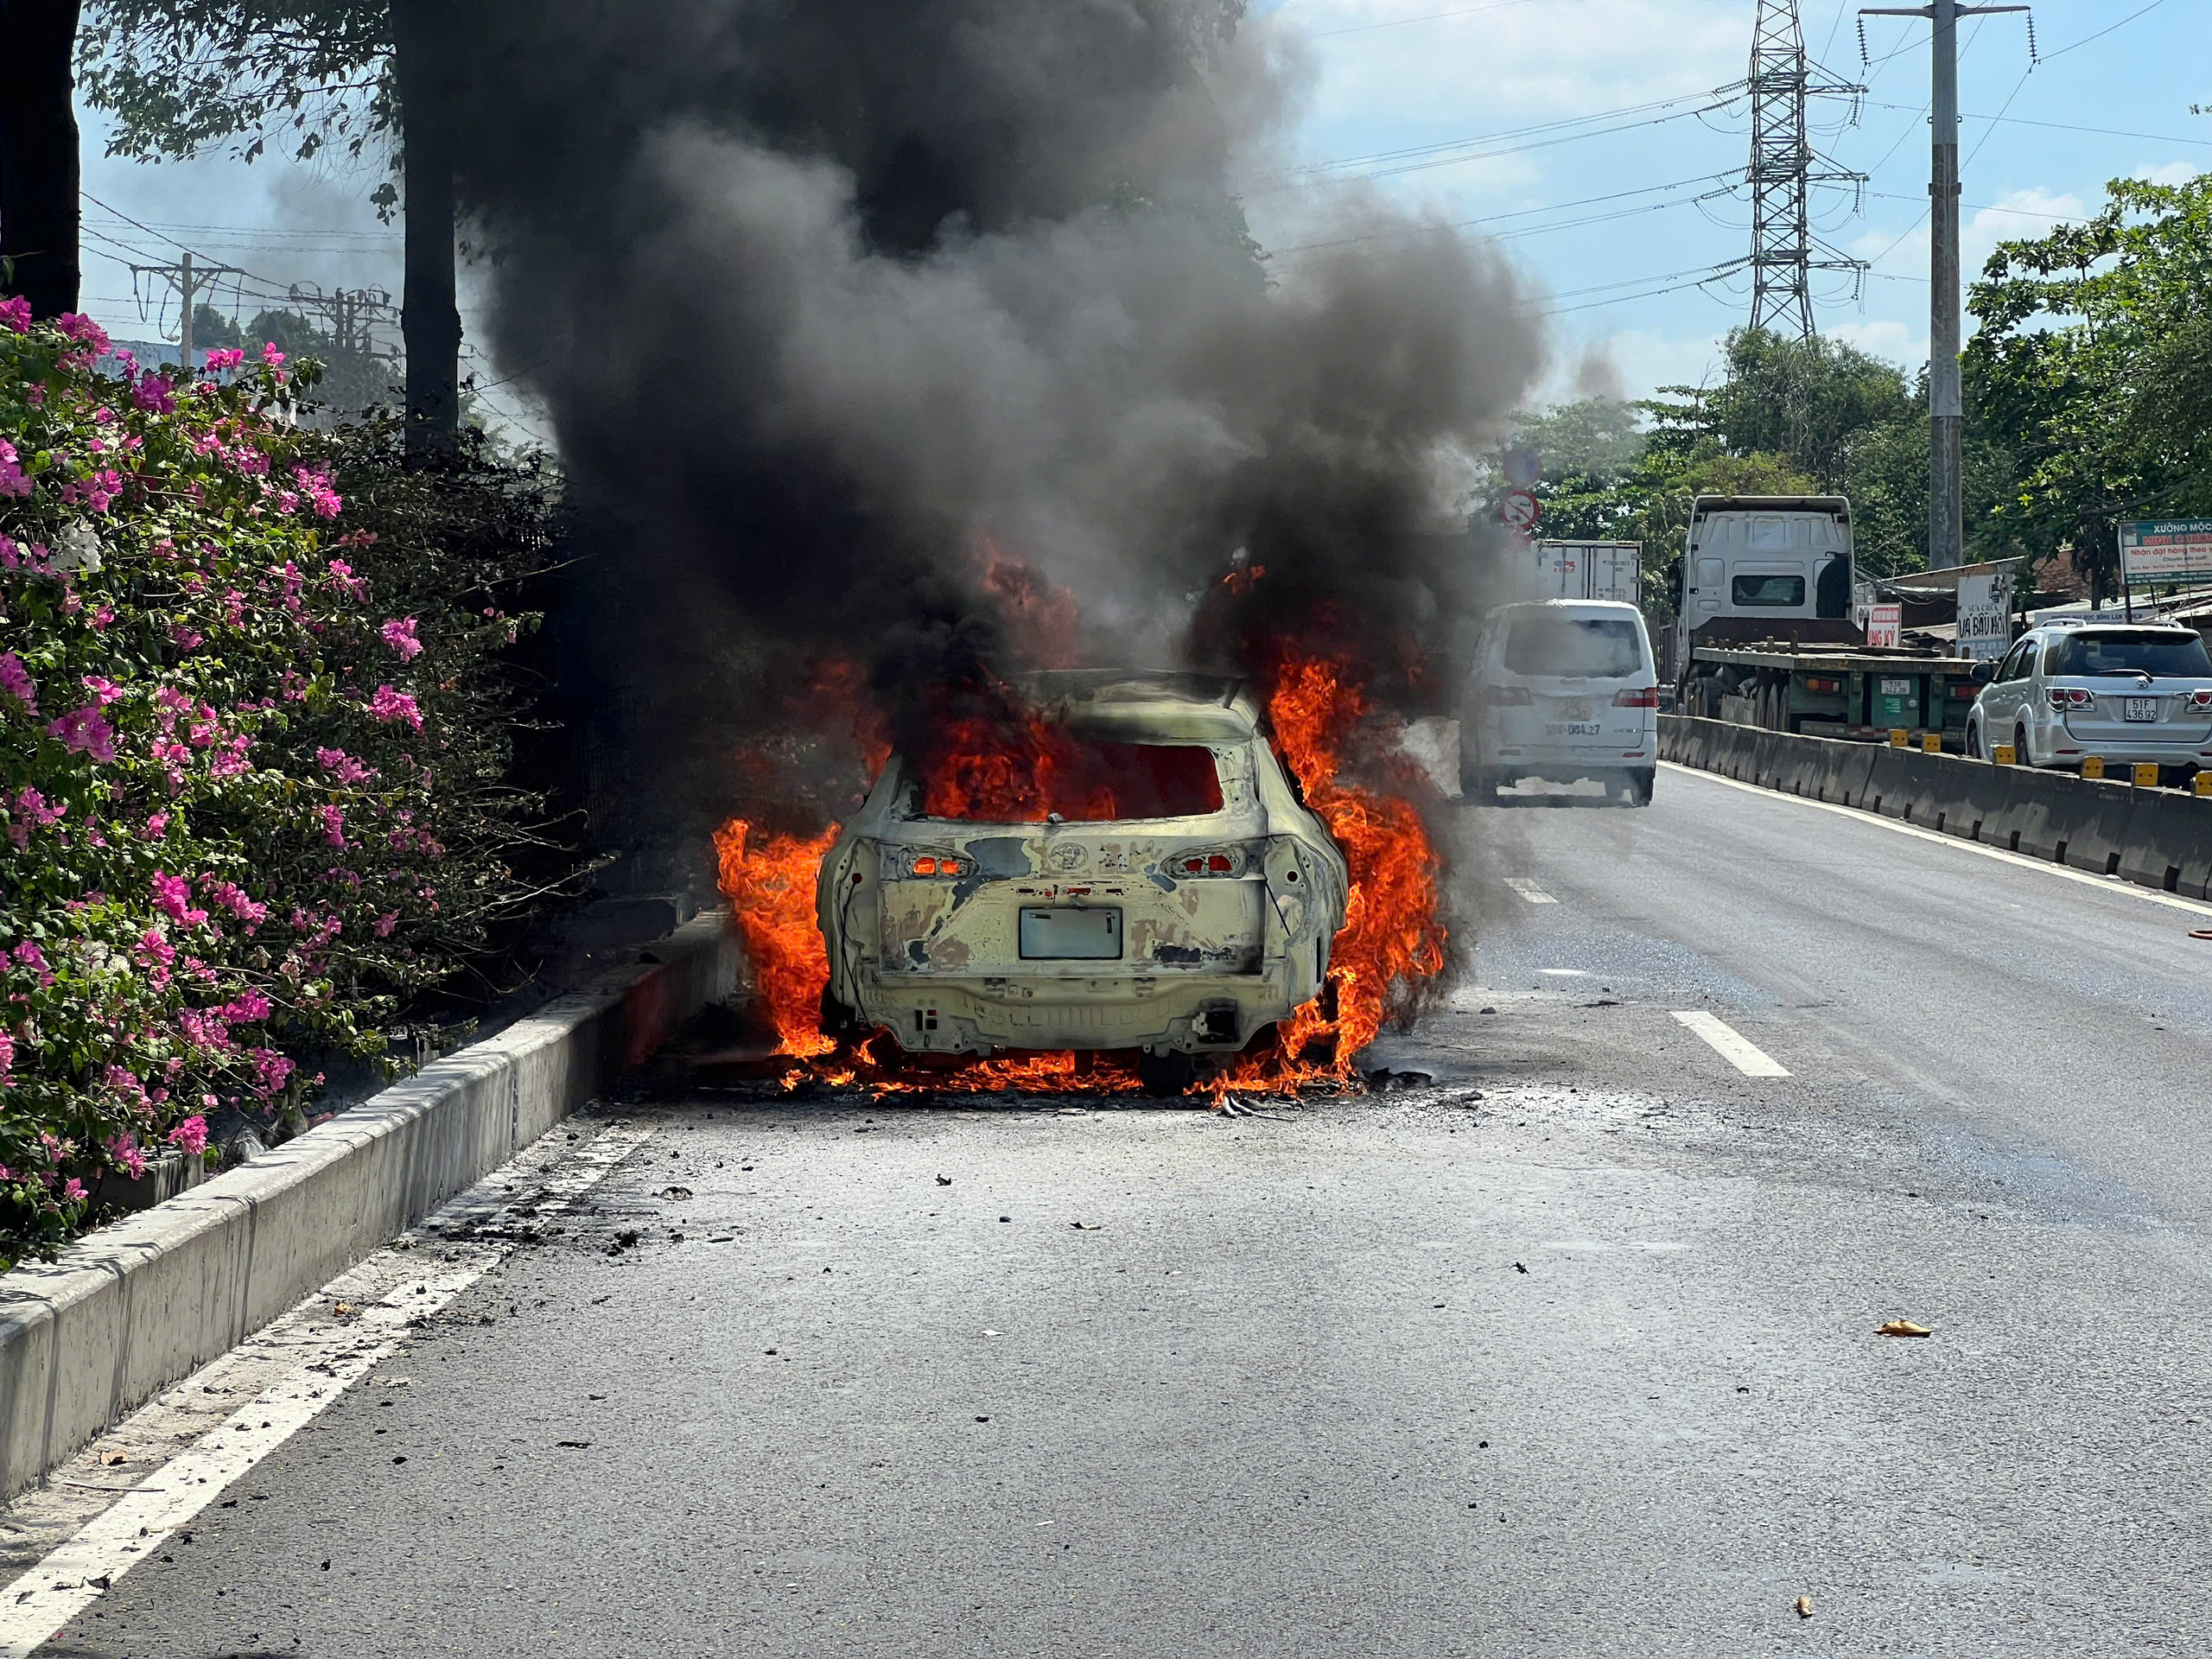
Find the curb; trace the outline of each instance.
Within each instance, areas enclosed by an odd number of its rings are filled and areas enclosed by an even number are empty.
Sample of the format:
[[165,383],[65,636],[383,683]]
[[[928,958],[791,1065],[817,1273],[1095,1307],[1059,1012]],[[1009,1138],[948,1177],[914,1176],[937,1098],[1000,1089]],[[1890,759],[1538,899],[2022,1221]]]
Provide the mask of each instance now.
[[467,1046],[251,1162],[73,1244],[54,1262],[33,1264],[0,1276],[0,1495],[13,1497],[168,1383],[214,1357],[502,1164],[594,1097],[606,1083],[646,1056],[697,1010],[734,988],[738,949],[725,916],[709,912],[651,946],[645,962],[616,970],[483,1041]]

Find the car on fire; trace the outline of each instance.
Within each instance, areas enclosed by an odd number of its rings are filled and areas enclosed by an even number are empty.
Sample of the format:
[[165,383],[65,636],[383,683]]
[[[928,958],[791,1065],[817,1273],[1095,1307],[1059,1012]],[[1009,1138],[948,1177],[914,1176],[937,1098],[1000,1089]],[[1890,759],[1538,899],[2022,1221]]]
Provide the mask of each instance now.
[[816,913],[830,959],[823,1026],[838,1035],[882,1029],[910,1054],[988,1056],[1019,1050],[1129,1052],[1147,1086],[1180,1086],[1204,1057],[1239,1053],[1322,990],[1350,891],[1346,860],[1275,757],[1251,701],[1236,681],[1199,675],[1067,671],[1033,674],[1020,684],[1041,741],[1012,789],[967,791],[896,752],[818,867]]

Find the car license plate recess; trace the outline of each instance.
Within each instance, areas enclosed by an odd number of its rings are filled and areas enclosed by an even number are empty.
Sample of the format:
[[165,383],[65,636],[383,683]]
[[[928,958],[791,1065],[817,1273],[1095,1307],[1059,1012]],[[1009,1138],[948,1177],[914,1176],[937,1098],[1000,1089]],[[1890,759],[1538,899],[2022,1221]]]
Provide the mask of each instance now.
[[1563,697],[1555,700],[1559,719],[1564,721],[1589,721],[1592,717],[1592,702],[1588,697]]
[[1018,953],[1024,960],[1116,960],[1122,956],[1122,911],[1113,906],[1025,906],[1019,909]]
[[2129,697],[2125,699],[2124,719],[2130,722],[2151,722],[2158,720],[2158,700],[2152,697]]

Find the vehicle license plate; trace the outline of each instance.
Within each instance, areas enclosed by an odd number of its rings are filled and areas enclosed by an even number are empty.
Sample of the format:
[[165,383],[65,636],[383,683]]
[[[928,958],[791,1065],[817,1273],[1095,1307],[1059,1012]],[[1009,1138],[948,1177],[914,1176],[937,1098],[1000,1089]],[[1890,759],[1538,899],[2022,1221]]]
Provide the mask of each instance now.
[[1119,959],[1122,953],[1122,911],[1117,907],[1020,907],[1018,916],[1018,946],[1020,957],[1028,960],[1081,959]]
[[1550,722],[1546,728],[1546,736],[1597,736],[1602,734],[1602,724],[1595,721]]
[[2134,722],[2156,721],[2158,718],[2158,700],[2152,697],[2129,697],[2125,700],[2124,717],[2126,721]]
[[1588,721],[1592,716],[1592,704],[1588,697],[1580,698],[1562,698],[1555,700],[1559,716],[1561,720],[1568,721]]

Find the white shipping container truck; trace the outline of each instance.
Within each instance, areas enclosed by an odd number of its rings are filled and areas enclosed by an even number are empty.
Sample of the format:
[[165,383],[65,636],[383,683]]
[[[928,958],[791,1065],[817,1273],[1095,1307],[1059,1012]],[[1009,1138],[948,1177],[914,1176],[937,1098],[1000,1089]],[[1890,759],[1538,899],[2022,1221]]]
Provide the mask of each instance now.
[[1531,550],[1536,598],[1611,601],[1640,606],[1640,542],[1553,541],[1535,542]]

